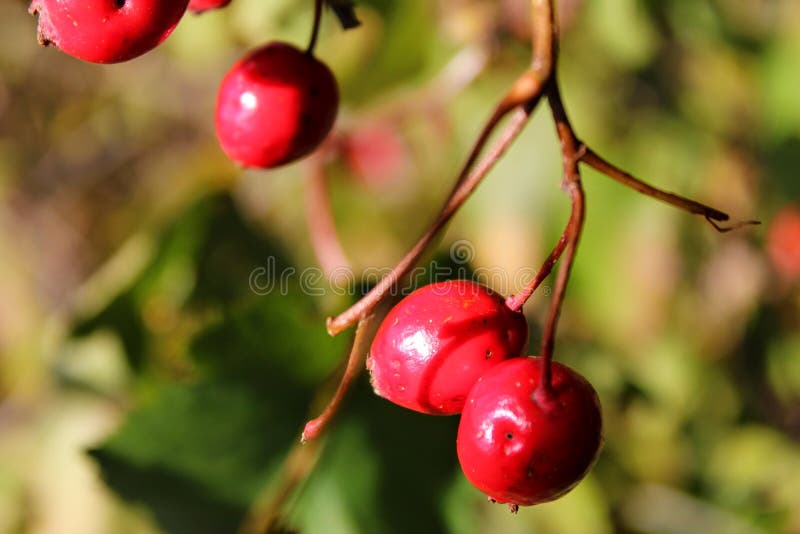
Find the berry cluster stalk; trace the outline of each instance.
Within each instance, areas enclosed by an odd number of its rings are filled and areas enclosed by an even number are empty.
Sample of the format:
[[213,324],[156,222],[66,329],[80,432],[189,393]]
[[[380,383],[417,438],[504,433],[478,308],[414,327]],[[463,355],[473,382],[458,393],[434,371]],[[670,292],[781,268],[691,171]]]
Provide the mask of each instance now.
[[327,330],[332,335],[336,335],[357,323],[360,318],[369,313],[379,304],[406,273],[412,268],[423,255],[430,245],[513,142],[529,119],[532,107],[526,106],[513,114],[507,127],[486,155],[478,164],[473,171],[460,181],[437,218],[412,248],[388,274],[378,282],[375,287],[354,305],[338,316],[327,320]]
[[[553,13],[550,0],[533,0],[534,55],[530,68],[518,78],[497,105],[484,125],[455,181],[453,189],[436,219],[407,254],[375,287],[360,300],[337,317],[328,319],[327,328],[330,335],[335,335],[357,323],[360,318],[371,311],[418,261],[464,203],[519,135],[542,96],[542,92],[552,75],[552,53],[554,46],[552,37]],[[483,158],[475,164],[496,127],[513,111],[508,125]]]
[[356,333],[351,347],[344,372],[335,393],[321,414],[305,424],[301,437],[303,443],[316,438],[321,435],[336,413],[350,387],[355,379],[363,369],[370,342],[379,324],[378,318],[384,314],[371,314],[359,320],[356,330]]
[[543,362],[541,369],[542,375],[539,385],[540,392],[546,396],[551,392],[551,365],[556,331],[561,308],[585,217],[585,196],[582,186],[578,163],[580,158],[581,146],[570,124],[562,103],[558,86],[555,80],[548,88],[547,94],[562,150],[563,176],[562,187],[570,196],[572,207],[571,215],[560,241],[564,243],[563,252],[563,262],[559,268],[547,317],[541,347],[541,355]]
[[[550,369],[558,320],[585,215],[585,200],[578,164],[584,163],[617,181],[641,193],[693,214],[702,215],[716,230],[723,232],[759,222],[746,220],[723,228],[717,222],[730,220],[729,214],[681,196],[650,186],[605,160],[580,140],[569,122],[561,96],[557,78],[558,36],[553,0],[531,0],[532,58],[529,68],[518,78],[496,106],[482,128],[454,182],[453,188],[436,218],[411,249],[379,283],[360,300],[339,315],[327,320],[328,333],[335,335],[351,327],[373,312],[405,274],[416,264],[453,217],[515,140],[528,121],[542,96],[546,96],[561,145],[564,174],[561,187],[570,195],[572,206],[570,218],[559,241],[534,278],[524,290],[508,299],[507,306],[519,311],[563,255],[564,260],[558,272],[543,335],[541,354],[543,358],[541,391],[546,395],[550,389]],[[479,158],[495,129],[509,115],[511,116],[505,129],[483,157]]]

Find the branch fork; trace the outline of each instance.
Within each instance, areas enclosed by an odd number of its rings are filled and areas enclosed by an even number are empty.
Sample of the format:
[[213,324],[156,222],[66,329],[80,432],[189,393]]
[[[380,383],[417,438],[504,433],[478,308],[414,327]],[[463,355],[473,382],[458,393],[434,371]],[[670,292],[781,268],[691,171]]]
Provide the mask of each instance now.
[[[333,402],[321,417],[324,421],[318,425],[313,419],[306,428],[304,439],[311,439],[320,433],[327,421],[325,414],[332,414],[350,382],[350,368],[357,347],[365,343],[361,333],[364,320],[373,320],[374,309],[385,300],[390,290],[419,260],[457,212],[516,139],[543,96],[547,98],[561,146],[563,166],[562,189],[569,195],[572,206],[570,217],[558,242],[527,287],[518,294],[508,297],[506,304],[512,309],[519,311],[563,256],[555,282],[542,340],[541,353],[544,362],[538,395],[548,396],[551,392],[550,371],[556,331],[562,304],[585,218],[585,197],[580,174],[580,163],[585,164],[636,191],[690,213],[703,216],[717,231],[724,232],[759,223],[755,221],[742,221],[723,226],[718,223],[731,219],[727,213],[679,195],[659,189],[642,181],[599,156],[591,147],[579,140],[566,114],[556,74],[558,42],[553,6],[555,0],[531,0],[533,39],[532,47],[533,55],[529,68],[516,80],[497,104],[482,128],[454,182],[453,188],[430,227],[393,269],[360,300],[336,317],[328,318],[326,324],[329,333],[334,336],[359,323],[347,371]],[[480,160],[489,139],[501,121],[509,117],[508,124]]]

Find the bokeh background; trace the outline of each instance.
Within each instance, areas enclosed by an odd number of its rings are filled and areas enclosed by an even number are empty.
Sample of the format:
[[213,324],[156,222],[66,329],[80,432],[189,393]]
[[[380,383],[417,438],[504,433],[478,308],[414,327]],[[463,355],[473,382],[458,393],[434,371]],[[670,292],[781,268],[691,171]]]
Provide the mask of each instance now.
[[[25,1],[0,2],[0,533],[129,534],[285,531],[308,533],[800,532],[800,218],[795,205],[800,199],[800,4],[793,0],[561,0],[560,20],[563,36],[560,74],[566,106],[581,137],[608,158],[644,179],[763,225],[719,235],[704,221],[642,196],[586,169],[587,221],[562,316],[555,356],[591,379],[603,402],[606,444],[590,476],[565,498],[511,515],[469,486],[454,456],[457,419],[412,414],[373,396],[364,375],[330,432],[318,445],[295,446],[303,420],[319,410],[333,389],[350,332],[332,340],[324,331],[324,317],[342,311],[356,296],[335,296],[323,281],[288,276],[285,291],[253,291],[252,273],[273,264],[276,273],[300,273],[317,265],[307,228],[304,188],[313,169],[305,162],[268,172],[242,171],[226,160],[216,143],[213,126],[214,97],[221,76],[246,49],[277,38],[305,45],[313,12],[311,0],[234,0],[226,10],[187,17],[159,49],[124,65],[92,66],[38,45]],[[343,103],[326,166],[334,212],[344,248],[356,273],[393,264],[429,224],[489,110],[530,58],[525,0],[363,0],[356,5],[363,27],[344,33],[328,12],[317,49],[340,81]],[[569,213],[568,199],[560,190],[560,153],[546,108],[540,110],[515,145],[450,226],[425,276],[442,276],[442,266],[502,274],[489,281],[500,292],[518,291],[558,238]],[[525,307],[535,354],[549,297],[549,280]]]

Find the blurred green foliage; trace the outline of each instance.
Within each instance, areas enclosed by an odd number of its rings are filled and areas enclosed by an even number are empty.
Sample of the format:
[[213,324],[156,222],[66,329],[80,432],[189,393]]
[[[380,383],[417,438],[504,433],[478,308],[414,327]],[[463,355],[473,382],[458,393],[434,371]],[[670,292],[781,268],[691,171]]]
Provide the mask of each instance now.
[[[241,171],[224,158],[213,135],[214,92],[223,73],[245,49],[276,38],[301,44],[308,38],[313,2],[235,0],[225,10],[187,17],[157,51],[123,65],[88,65],[35,43],[35,22],[20,0],[0,5],[0,533],[224,533],[271,524],[272,530],[303,533],[742,532],[800,532],[800,284],[776,269],[766,251],[772,214],[800,199],[800,68],[800,6],[794,0],[655,0],[561,1],[562,37],[560,72],[567,108],[583,140],[638,177],[765,225],[726,234],[586,171],[587,221],[559,327],[556,357],[590,378],[603,402],[606,444],[599,462],[587,479],[562,500],[510,514],[466,483],[455,457],[456,418],[428,417],[402,410],[373,395],[363,375],[328,433],[318,445],[297,446],[302,423],[319,411],[333,390],[351,334],[329,338],[323,318],[342,310],[373,280],[357,280],[349,295],[337,295],[325,281],[301,276],[316,264],[305,221],[303,162],[269,172]],[[344,101],[335,134],[343,140],[366,125],[385,124],[397,135],[402,171],[398,180],[387,166],[359,174],[346,150],[335,152],[328,166],[333,210],[355,273],[392,265],[429,223],[490,108],[529,60],[526,1],[365,0],[356,4],[362,27],[343,33],[332,16],[325,17],[317,51],[338,76]],[[569,207],[559,187],[560,152],[544,108],[452,224],[418,283],[477,270],[501,293],[517,292],[560,235]],[[535,354],[549,296],[547,285],[525,306]],[[452,257],[451,243],[466,243],[466,257]]]

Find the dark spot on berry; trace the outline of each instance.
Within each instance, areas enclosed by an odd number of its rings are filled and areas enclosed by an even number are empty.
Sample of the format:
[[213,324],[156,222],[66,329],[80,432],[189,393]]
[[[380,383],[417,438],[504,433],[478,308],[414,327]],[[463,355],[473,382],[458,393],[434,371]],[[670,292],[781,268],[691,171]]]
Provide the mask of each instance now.
[[482,322],[485,326],[488,322],[488,321],[486,317],[485,317],[483,319],[482,317]]
[[491,349],[487,349],[485,355],[485,359],[491,359],[492,355],[492,353]]
[[115,6],[119,9],[125,6],[126,2],[126,0],[114,0]]
[[507,432],[505,436],[506,438],[510,440],[513,439],[513,434],[511,432]]

